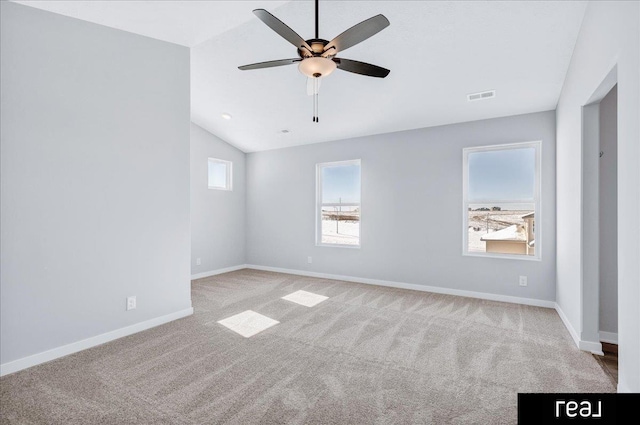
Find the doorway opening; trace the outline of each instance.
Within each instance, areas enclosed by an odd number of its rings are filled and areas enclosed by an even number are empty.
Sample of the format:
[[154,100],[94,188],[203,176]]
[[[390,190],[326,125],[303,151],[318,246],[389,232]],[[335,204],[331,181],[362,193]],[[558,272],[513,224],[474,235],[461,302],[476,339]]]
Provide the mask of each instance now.
[[617,74],[615,66],[593,94],[582,110],[582,248],[582,283],[580,348],[595,353],[606,372],[617,382],[618,282],[618,202],[617,189],[618,185],[617,170],[618,157],[617,140]]
[[617,190],[617,84],[609,92],[600,102],[599,115],[600,148],[599,157],[599,335],[604,355],[601,360],[606,370],[617,384],[618,366],[617,350],[618,338],[618,249]]

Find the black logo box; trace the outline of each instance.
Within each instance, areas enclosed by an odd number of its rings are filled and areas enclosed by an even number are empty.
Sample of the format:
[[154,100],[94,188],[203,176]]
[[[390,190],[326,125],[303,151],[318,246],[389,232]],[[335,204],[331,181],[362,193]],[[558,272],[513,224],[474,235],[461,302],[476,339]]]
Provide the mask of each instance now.
[[603,424],[638,424],[640,409],[640,393],[629,394],[601,393],[518,393],[518,424],[523,425],[592,423]]

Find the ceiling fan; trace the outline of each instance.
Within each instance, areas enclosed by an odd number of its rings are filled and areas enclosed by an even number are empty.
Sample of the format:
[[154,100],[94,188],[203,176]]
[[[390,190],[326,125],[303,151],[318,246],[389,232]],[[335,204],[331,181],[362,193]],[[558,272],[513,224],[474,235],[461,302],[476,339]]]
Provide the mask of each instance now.
[[380,14],[366,20],[348,29],[330,41],[319,38],[319,21],[318,17],[319,1],[315,0],[315,38],[305,40],[289,27],[269,12],[263,9],[252,10],[254,14],[263,22],[282,37],[297,48],[298,58],[276,60],[240,66],[239,70],[250,70],[288,65],[298,63],[299,71],[308,77],[307,91],[314,96],[314,112],[313,121],[318,123],[318,94],[320,79],[329,75],[336,69],[367,76],[383,78],[389,74],[390,70],[374,65],[358,61],[335,57],[341,52],[371,37],[390,25],[388,19]]

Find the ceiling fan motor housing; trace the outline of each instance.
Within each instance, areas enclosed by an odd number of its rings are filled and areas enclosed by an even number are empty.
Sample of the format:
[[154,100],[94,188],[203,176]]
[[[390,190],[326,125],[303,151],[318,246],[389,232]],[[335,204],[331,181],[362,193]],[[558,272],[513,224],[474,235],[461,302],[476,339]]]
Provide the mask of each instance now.
[[309,77],[318,78],[327,76],[333,72],[337,66],[331,59],[334,55],[330,55],[325,52],[325,47],[329,42],[328,40],[320,39],[308,39],[306,42],[311,49],[310,52],[307,47],[301,46],[298,50],[299,56],[303,59],[299,64],[299,69],[301,73]]
[[[298,49],[298,55],[303,59],[308,57],[317,56],[333,57],[335,53],[329,56],[325,53],[330,53],[324,51],[325,46],[330,43],[328,40],[320,39],[310,39],[305,41],[311,48],[312,51],[309,51],[306,47],[302,46]],[[335,50],[334,48],[329,50]]]

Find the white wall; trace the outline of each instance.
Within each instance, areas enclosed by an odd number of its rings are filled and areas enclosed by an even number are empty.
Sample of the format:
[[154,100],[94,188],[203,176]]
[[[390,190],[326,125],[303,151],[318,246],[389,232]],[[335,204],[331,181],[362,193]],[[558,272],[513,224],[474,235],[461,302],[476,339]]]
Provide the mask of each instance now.
[[617,282],[618,278],[617,269],[617,175],[617,90],[615,86],[600,103],[599,111],[600,119],[600,150],[602,154],[599,160],[599,287],[599,330],[609,333],[617,333],[618,320],[617,297]]
[[[247,154],[247,263],[256,265],[326,273],[552,301],[555,295],[555,112],[539,113],[409,131]],[[542,140],[542,230],[543,234],[542,261],[515,260],[462,256],[462,148],[468,147],[530,141]],[[362,159],[362,196],[361,249],[315,247],[315,163],[350,159]],[[518,286],[518,275],[528,275],[528,287]],[[312,256],[313,264],[307,264],[307,256]]]
[[[13,3],[2,2],[1,16],[1,326],[0,362],[8,371],[10,362],[64,345],[191,308],[189,274],[189,49]],[[125,312],[126,296],[137,296],[138,309]]]
[[[191,124],[191,274],[197,277],[221,269],[245,264],[245,154],[195,124]],[[208,189],[207,184],[208,157],[232,161],[233,180],[232,191]],[[201,259],[201,265],[196,264],[197,257]]]
[[639,63],[640,41],[640,2],[589,2],[557,109],[557,157],[558,223],[557,246],[558,250],[557,303],[577,332],[581,334],[581,248],[582,244],[581,223],[582,127],[581,110],[613,68],[617,66],[618,122],[618,276],[619,391],[640,391],[640,260],[640,208],[639,204],[640,173],[639,124],[640,108]]

